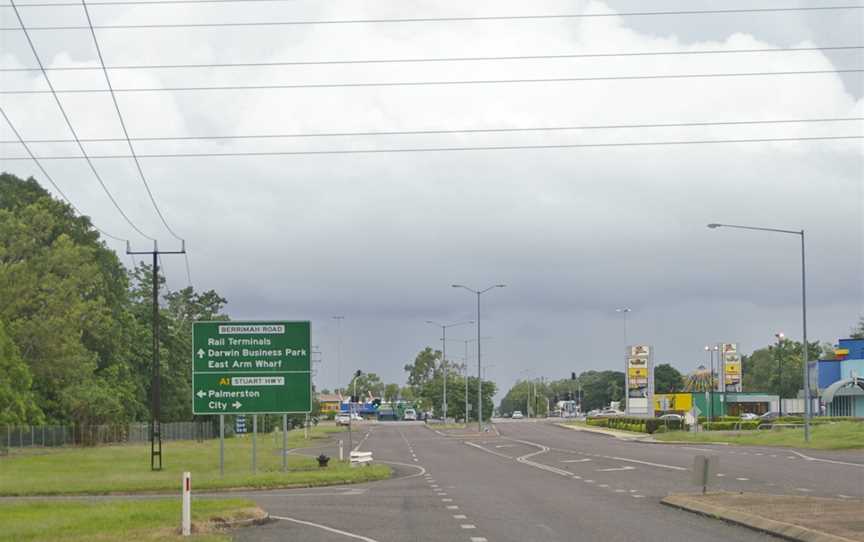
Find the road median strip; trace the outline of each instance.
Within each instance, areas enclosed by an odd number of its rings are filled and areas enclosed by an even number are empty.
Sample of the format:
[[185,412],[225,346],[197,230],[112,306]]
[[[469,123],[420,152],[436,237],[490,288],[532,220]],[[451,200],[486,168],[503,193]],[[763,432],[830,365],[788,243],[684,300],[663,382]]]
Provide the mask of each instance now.
[[855,527],[860,523],[861,503],[828,498],[746,493],[710,493],[705,495],[683,494],[673,494],[661,500],[664,505],[722,520],[789,540],[804,542],[864,542],[864,533]]

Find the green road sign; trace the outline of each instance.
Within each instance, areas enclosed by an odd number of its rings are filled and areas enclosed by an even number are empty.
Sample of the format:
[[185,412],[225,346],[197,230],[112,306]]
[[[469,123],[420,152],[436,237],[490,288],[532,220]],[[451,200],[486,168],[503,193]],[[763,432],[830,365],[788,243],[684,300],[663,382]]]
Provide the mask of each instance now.
[[206,414],[260,414],[307,413],[311,411],[310,322],[259,322],[194,322],[193,327],[193,413],[197,415]]

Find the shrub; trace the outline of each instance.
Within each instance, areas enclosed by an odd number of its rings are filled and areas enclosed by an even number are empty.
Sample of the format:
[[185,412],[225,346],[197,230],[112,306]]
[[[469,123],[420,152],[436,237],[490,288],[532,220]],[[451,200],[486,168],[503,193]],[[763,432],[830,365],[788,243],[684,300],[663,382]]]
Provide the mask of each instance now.
[[714,422],[704,424],[703,428],[707,430],[715,431],[746,430],[756,430],[759,425],[763,423],[762,421],[755,420],[751,421],[740,421],[732,422],[730,421]]

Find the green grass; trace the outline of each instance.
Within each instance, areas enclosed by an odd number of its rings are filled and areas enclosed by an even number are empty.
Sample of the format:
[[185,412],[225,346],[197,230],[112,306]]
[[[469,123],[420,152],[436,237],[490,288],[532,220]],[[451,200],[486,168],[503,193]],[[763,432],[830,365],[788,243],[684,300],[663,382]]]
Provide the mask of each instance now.
[[[153,500],[87,501],[63,500],[0,503],[0,541],[107,541],[148,540],[190,540],[177,534],[180,524],[181,510],[179,498]],[[254,517],[257,508],[252,501],[244,499],[224,500],[194,500],[192,508],[193,532],[198,533],[190,538],[197,542],[230,541],[230,536],[216,532],[209,520],[213,518],[238,519]]]
[[864,448],[864,423],[858,422],[838,422],[815,425],[811,426],[811,439],[810,443],[805,443],[803,436],[803,428],[789,428],[739,432],[702,432],[698,433],[674,432],[653,435],[657,440],[668,441],[684,441],[698,443],[720,442],[743,445],[762,446],[780,446],[832,450]]
[[[261,488],[317,486],[370,481],[390,477],[390,467],[379,464],[361,468],[351,468],[347,462],[338,462],[335,442],[325,453],[333,458],[327,468],[319,468],[314,458],[297,455],[288,455],[288,472],[281,472],[281,438],[273,435],[259,435],[257,441],[257,473],[251,473],[251,437],[225,439],[225,476],[219,475],[219,441],[169,441],[163,443],[163,471],[150,471],[150,444],[104,446],[89,448],[61,448],[13,450],[10,455],[0,458],[0,495],[104,494],[118,492],[178,491],[182,472],[191,471],[193,490],[209,490],[227,488]],[[289,433],[289,447],[305,447],[326,444],[320,441],[342,429],[331,427],[320,427],[312,430],[310,440],[304,440],[302,430]]]

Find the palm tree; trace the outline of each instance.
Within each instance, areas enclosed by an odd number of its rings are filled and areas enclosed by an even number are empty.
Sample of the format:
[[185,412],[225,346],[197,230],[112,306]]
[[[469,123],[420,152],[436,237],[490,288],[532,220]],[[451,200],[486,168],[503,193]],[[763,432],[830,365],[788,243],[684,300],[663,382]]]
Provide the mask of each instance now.
[[706,392],[716,388],[716,377],[704,366],[700,365],[695,371],[687,375],[684,388],[688,392]]

